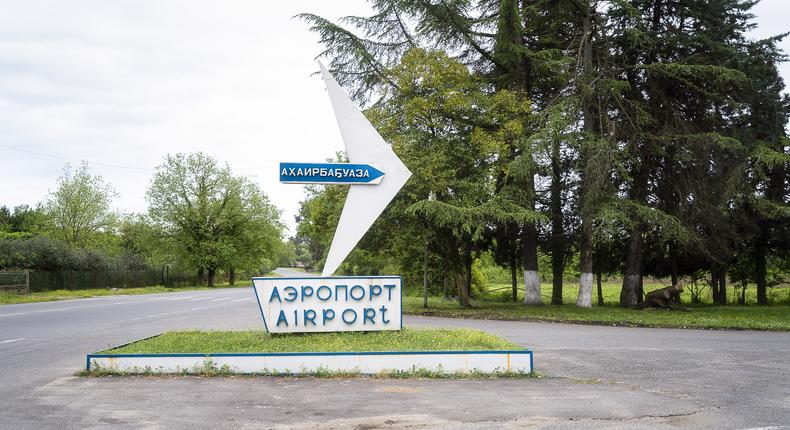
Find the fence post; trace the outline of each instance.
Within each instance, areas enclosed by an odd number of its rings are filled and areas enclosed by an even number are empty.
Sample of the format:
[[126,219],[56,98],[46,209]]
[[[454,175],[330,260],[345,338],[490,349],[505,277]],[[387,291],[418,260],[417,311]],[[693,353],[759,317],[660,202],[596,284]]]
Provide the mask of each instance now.
[[30,290],[30,271],[29,269],[25,269],[24,271],[25,275],[25,281],[26,279],[25,286],[25,294],[29,294]]

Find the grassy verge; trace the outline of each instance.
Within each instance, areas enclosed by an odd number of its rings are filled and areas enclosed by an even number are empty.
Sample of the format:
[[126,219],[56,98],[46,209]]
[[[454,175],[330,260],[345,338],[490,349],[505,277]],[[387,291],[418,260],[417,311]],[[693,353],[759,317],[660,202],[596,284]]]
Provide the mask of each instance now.
[[0,292],[0,305],[7,304],[16,304],[76,299],[115,295],[132,295],[190,291],[197,290],[215,290],[221,288],[229,288],[248,287],[252,284],[248,281],[243,282],[237,282],[233,287],[226,284],[221,284],[214,287],[197,286],[181,287],[176,288],[170,287],[157,286],[134,288],[108,289],[62,290],[57,290],[24,294],[13,294],[4,292]]
[[400,331],[325,333],[279,335],[271,335],[261,331],[184,331],[168,332],[158,336],[100,352],[104,354],[212,353],[297,352],[345,352],[378,351],[425,351],[448,350],[452,351],[467,350],[523,350],[524,348],[493,335],[477,330],[463,329],[441,330],[425,330],[405,329]]
[[[498,302],[506,302],[512,300],[511,284],[495,283],[489,286],[486,291],[482,293],[482,298],[487,301]],[[681,295],[682,303],[692,303],[692,289],[694,289],[700,304],[713,304],[710,290],[705,283],[701,282],[695,285],[685,284],[686,289]],[[619,298],[622,285],[621,281],[607,281],[602,283],[602,297],[605,304],[611,305],[619,303]],[[784,287],[768,288],[767,294],[769,303],[774,304],[790,305],[790,288]],[[563,303],[575,304],[578,294],[578,284],[573,282],[563,284],[562,299]],[[544,282],[541,286],[541,294],[545,303],[550,303],[552,296],[552,285]],[[668,286],[654,280],[646,279],[643,289],[647,292]],[[746,304],[756,304],[756,286],[750,285],[745,294]],[[740,290],[736,291],[731,284],[727,291],[729,304],[736,304]],[[519,282],[518,300],[523,302],[523,282]],[[597,303],[598,298],[597,289],[594,284],[592,302]]]
[[690,306],[688,312],[659,310],[634,310],[621,308],[614,305],[594,306],[590,309],[577,308],[574,304],[561,305],[529,306],[511,302],[480,300],[474,302],[472,308],[461,308],[456,302],[437,298],[429,298],[429,309],[422,308],[422,298],[414,297],[404,297],[403,305],[405,314],[461,318],[544,321],[625,326],[720,329],[738,329],[790,331],[790,305],[775,305],[766,307],[729,305],[725,306],[699,305]]

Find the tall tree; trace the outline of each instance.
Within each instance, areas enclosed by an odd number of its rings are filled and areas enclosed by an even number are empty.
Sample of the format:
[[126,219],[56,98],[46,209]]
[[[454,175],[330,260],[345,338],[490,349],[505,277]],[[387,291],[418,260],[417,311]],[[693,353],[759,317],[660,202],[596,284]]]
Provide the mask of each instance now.
[[184,261],[201,271],[206,270],[208,277],[208,285],[213,287],[217,270],[221,268],[240,268],[259,270],[265,262],[274,262],[275,244],[281,240],[282,225],[279,220],[279,213],[255,184],[242,177],[233,176],[228,166],[221,166],[212,158],[202,153],[168,155],[162,165],[158,166],[147,195],[150,219],[160,230],[165,243]]
[[777,64],[787,59],[776,45],[785,35],[754,42],[746,46],[742,65],[750,78],[750,84],[745,89],[748,110],[736,127],[736,135],[751,148],[745,199],[743,203],[747,226],[741,233],[750,238],[747,249],[742,249],[753,263],[752,279],[757,287],[757,303],[763,305],[768,304],[767,292],[768,284],[768,263],[772,254],[785,259],[790,255],[790,202],[790,141],[787,136],[786,127],[790,113],[790,96],[784,93],[784,83],[777,70]]
[[99,233],[110,231],[116,219],[116,215],[112,212],[110,207],[113,198],[118,196],[112,186],[104,181],[101,176],[91,174],[87,162],[82,162],[74,172],[67,163],[62,176],[57,180],[57,188],[49,193],[44,202],[43,209],[51,224],[52,234],[57,238],[69,244],[84,247],[96,241]]

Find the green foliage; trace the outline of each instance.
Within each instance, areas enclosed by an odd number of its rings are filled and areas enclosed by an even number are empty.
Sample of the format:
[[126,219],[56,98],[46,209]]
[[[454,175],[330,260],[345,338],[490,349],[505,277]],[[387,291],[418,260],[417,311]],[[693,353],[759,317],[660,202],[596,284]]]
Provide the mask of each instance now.
[[281,246],[277,248],[276,259],[276,265],[279,267],[292,267],[296,265],[297,261],[297,248],[295,242],[293,238],[290,238],[285,242]]
[[22,205],[14,207],[11,211],[5,206],[0,206],[0,239],[5,238],[22,238],[31,237],[40,234],[46,223],[46,216],[40,207],[32,208],[27,205]]
[[[574,1],[427,2],[407,0],[373,2],[374,15],[348,18],[335,23],[314,15],[300,15],[319,36],[333,71],[358,100],[378,99],[366,113],[415,175],[350,260],[349,270],[377,270],[397,264],[411,285],[420,280],[421,242],[428,241],[431,288],[471,275],[472,260],[490,249],[498,263],[517,268],[520,258],[535,259],[533,225],[557,276],[570,262],[574,269],[681,277],[704,271],[739,270],[765,289],[772,267],[789,256],[787,125],[790,103],[775,65],[786,58],[776,44],[783,36],[754,41],[747,38],[754,2],[743,0],[695,2],[632,0],[609,3]],[[637,284],[623,284],[627,301],[638,297]],[[390,237],[375,229],[400,232],[406,238]],[[738,261],[751,258],[756,264],[744,266]],[[320,260],[325,246],[313,253]]]
[[19,269],[24,268],[42,270],[100,270],[117,265],[118,260],[98,250],[78,248],[58,240],[45,237],[36,237],[32,238],[7,238],[0,241],[0,269]]
[[246,178],[233,175],[227,166],[221,166],[212,158],[201,153],[168,155],[164,163],[158,167],[147,195],[149,206],[148,217],[158,232],[160,243],[172,256],[192,267],[207,270],[210,285],[218,268],[243,269],[267,273],[274,264],[277,250],[281,245],[282,225],[279,218],[279,212],[257,186]]
[[58,180],[56,189],[47,196],[43,205],[43,211],[46,215],[48,223],[47,228],[52,236],[68,244],[83,247],[110,247],[113,239],[112,230],[115,226],[116,214],[109,209],[112,201],[117,195],[113,188],[99,176],[90,174],[87,163],[83,162],[74,173],[68,163],[64,169],[64,173]]
[[295,239],[297,247],[302,247],[300,261],[307,267],[322,268],[335,232],[345,198],[348,191],[347,187],[334,185],[310,185],[305,188],[307,196],[301,203],[297,221],[299,222]]

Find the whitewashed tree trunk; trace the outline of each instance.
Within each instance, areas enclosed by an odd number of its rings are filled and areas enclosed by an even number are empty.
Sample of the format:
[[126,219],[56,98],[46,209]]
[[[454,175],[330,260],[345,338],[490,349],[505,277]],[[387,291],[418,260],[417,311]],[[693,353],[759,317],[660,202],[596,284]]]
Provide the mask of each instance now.
[[593,273],[581,273],[579,281],[579,291],[577,301],[577,306],[585,308],[591,308],[592,293],[593,279]]
[[538,272],[531,270],[524,270],[525,299],[524,303],[527,305],[543,305],[540,289],[540,281]]

